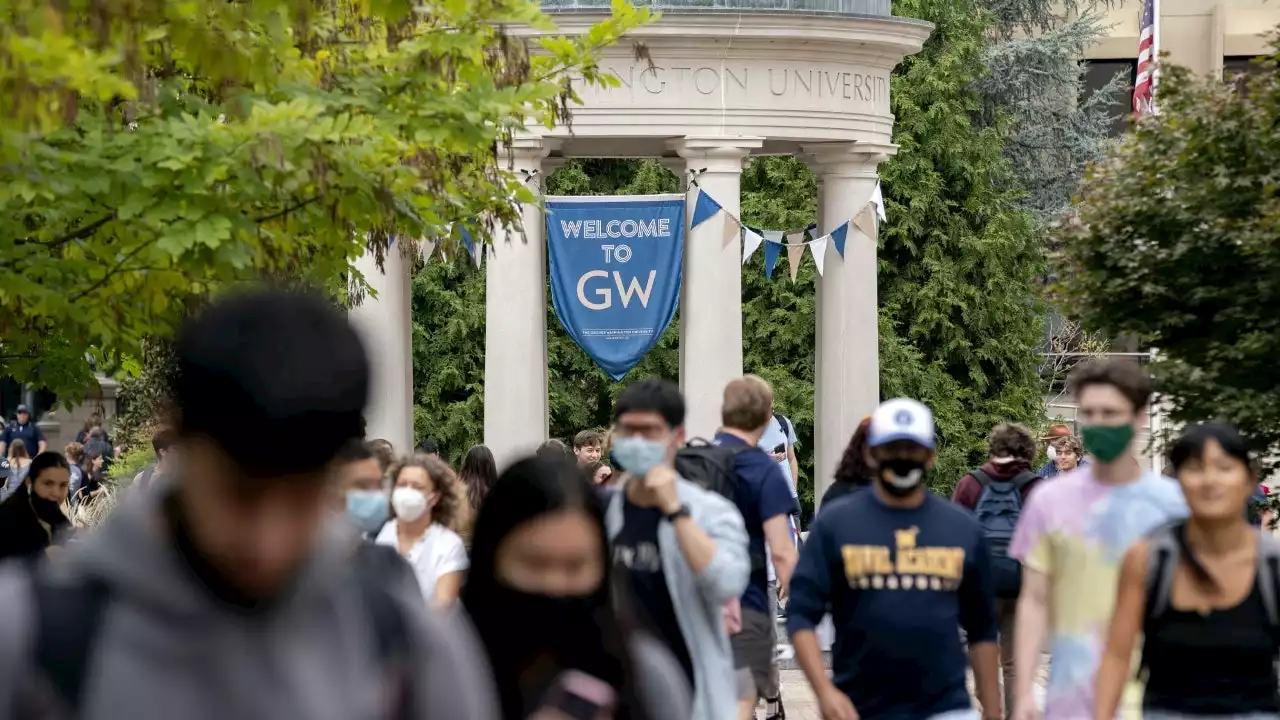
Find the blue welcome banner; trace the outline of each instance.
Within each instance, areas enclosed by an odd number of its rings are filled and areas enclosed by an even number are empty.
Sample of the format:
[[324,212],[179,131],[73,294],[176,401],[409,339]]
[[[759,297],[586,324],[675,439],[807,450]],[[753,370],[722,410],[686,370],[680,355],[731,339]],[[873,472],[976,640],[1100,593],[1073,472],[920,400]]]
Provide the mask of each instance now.
[[548,252],[553,309],[568,334],[600,368],[618,381],[655,345],[675,314],[682,280],[685,204],[684,194],[616,197],[545,197]]

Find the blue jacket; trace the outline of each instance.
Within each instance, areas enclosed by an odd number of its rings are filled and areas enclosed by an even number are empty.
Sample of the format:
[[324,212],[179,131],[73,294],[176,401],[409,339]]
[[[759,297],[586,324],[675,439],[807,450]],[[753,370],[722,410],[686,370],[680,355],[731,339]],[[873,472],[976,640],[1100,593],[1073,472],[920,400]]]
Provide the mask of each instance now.
[[[681,503],[689,507],[691,520],[707,533],[717,546],[717,553],[702,572],[694,574],[679,547],[672,524],[664,520],[659,528],[658,544],[664,574],[681,632],[685,639],[693,663],[695,691],[692,720],[734,720],[737,716],[737,692],[732,651],[722,617],[723,606],[741,595],[747,584],[750,568],[747,549],[747,535],[742,517],[731,501],[680,478],[678,491]],[[622,529],[625,482],[612,497],[605,512],[606,529],[611,543]]]

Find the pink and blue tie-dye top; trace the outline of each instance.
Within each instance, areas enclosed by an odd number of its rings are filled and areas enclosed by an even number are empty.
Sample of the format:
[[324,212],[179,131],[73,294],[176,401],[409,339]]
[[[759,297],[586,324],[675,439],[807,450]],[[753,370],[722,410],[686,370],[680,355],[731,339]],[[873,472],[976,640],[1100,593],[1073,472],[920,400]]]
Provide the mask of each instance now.
[[[1096,481],[1089,466],[1042,483],[1024,509],[1009,552],[1028,568],[1048,575],[1050,586],[1049,636],[1051,664],[1044,716],[1046,720],[1079,720],[1093,717],[1094,678],[1105,644],[1108,627],[1115,603],[1120,566],[1125,551],[1139,538],[1162,523],[1187,514],[1185,501],[1177,481],[1151,472],[1132,483],[1114,486]],[[1134,686],[1126,696],[1124,716],[1136,712],[1141,690]]]

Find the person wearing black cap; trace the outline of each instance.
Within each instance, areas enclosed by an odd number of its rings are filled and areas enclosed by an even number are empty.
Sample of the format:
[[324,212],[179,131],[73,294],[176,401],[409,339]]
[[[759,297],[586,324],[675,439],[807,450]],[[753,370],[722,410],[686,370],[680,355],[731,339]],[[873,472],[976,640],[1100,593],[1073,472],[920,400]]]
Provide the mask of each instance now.
[[360,435],[370,384],[370,366],[359,337],[341,312],[324,297],[261,290],[217,301],[184,325],[175,343],[176,448],[182,463],[166,482],[119,504],[89,542],[71,545],[32,577],[16,568],[0,568],[0,705],[15,717],[45,717],[39,709],[61,706],[59,717],[126,717],[137,720],[197,717],[378,718],[382,720],[487,720],[494,716],[492,688],[472,638],[460,626],[429,614],[396,552],[362,542],[351,525],[332,512],[335,461],[344,445]]
[[47,442],[42,432],[32,417],[28,407],[24,404],[19,404],[16,410],[15,418],[4,430],[0,437],[0,455],[4,454],[7,447],[16,439],[22,439],[27,448],[29,453],[39,454],[45,452],[47,448]]

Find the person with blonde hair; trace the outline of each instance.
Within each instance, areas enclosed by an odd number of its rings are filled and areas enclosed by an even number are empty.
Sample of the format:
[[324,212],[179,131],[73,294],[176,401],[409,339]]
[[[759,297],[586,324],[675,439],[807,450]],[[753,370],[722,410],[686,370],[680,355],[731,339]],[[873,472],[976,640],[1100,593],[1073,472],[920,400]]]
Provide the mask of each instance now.
[[377,544],[396,548],[413,568],[425,600],[438,607],[448,607],[457,599],[465,570],[469,565],[464,543],[459,531],[469,515],[466,511],[466,501],[458,480],[451,467],[438,457],[419,453],[401,460],[390,472],[393,488],[391,502],[395,517],[385,524],[375,540]]

